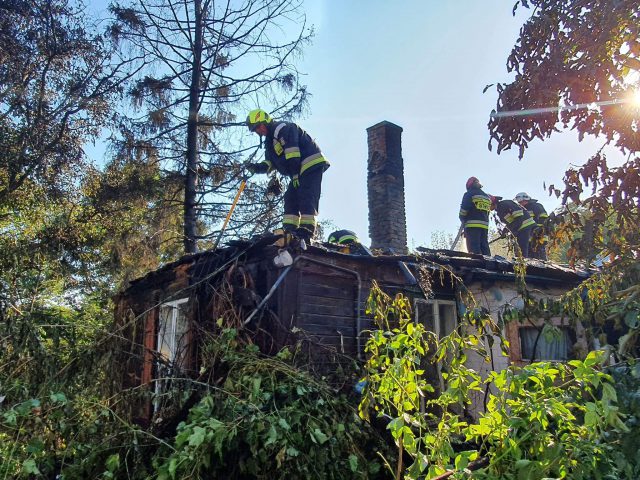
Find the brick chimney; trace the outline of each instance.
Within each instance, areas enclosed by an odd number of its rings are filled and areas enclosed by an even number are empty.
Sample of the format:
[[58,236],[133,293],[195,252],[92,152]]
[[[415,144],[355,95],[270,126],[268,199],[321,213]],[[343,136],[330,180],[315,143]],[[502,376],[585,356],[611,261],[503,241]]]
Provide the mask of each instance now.
[[407,253],[407,245],[406,222],[404,192],[404,170],[401,149],[401,138],[402,128],[387,121],[383,121],[367,129],[368,145],[368,179],[369,233],[372,243],[370,248],[379,249],[391,249],[398,254]]

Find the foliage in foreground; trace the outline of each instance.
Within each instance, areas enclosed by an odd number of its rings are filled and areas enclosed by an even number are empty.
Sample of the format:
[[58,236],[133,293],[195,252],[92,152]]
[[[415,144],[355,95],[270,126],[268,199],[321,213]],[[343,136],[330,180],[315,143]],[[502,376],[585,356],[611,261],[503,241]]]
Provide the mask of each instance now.
[[[400,460],[396,470],[396,478],[433,478],[451,471],[455,478],[518,479],[561,478],[581,479],[604,478],[637,478],[640,473],[640,458],[634,445],[640,431],[640,364],[618,365],[606,371],[601,367],[606,356],[602,350],[589,353],[584,360],[573,360],[566,363],[540,362],[492,373],[485,379],[466,365],[468,355],[486,356],[497,330],[488,317],[469,311],[457,331],[439,340],[422,325],[413,323],[407,299],[399,295],[393,300],[376,287],[372,292],[368,307],[382,329],[373,334],[366,347],[370,357],[366,364],[368,387],[360,407],[360,415],[367,419],[371,409],[392,418],[388,426],[397,444],[400,459],[404,453],[414,461],[406,470]],[[429,362],[443,364],[444,390],[437,395],[430,394],[436,390],[423,379]],[[486,409],[475,422],[462,414],[474,397],[486,399]]]
[[[33,396],[32,385],[14,385],[10,400],[0,403],[0,478],[42,478],[58,475],[60,479],[109,478],[160,479],[207,478],[386,478],[378,451],[390,457],[380,436],[369,424],[359,419],[354,401],[335,391],[322,381],[291,365],[289,350],[284,350],[275,358],[263,358],[252,344],[240,341],[235,330],[228,329],[217,339],[212,338],[203,350],[202,369],[215,381],[205,383],[183,379],[176,384],[177,404],[185,405],[190,398],[195,400],[182,419],[174,410],[159,412],[155,428],[146,430],[129,423],[120,414],[122,403],[133,401],[126,392],[109,398],[96,394],[89,396],[90,388],[73,393],[68,384],[49,385],[58,390]],[[158,428],[162,416],[178,424],[172,428]]]
[[171,448],[163,447],[157,454],[155,464],[160,479],[177,478],[302,478],[374,478],[382,468],[376,453],[382,446],[379,436],[365,423],[360,420],[354,407],[345,396],[329,388],[327,384],[292,366],[286,361],[292,355],[285,349],[276,358],[260,358],[254,345],[245,349],[225,348],[225,342],[235,342],[236,330],[229,329],[224,332],[222,341],[212,339],[205,356],[209,359],[209,367],[214,367],[210,360],[220,355],[218,367],[229,368],[221,388],[209,391],[190,412],[187,420],[179,425]]

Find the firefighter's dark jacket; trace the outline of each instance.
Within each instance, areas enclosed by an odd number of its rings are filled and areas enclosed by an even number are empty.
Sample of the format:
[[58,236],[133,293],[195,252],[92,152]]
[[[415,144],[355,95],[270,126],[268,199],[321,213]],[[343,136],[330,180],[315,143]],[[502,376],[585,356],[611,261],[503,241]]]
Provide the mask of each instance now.
[[528,211],[512,200],[502,200],[497,203],[496,212],[498,216],[506,225],[509,230],[514,234],[530,226],[535,225],[535,222]]
[[546,210],[536,199],[532,199],[528,201],[525,207],[530,213],[538,226],[543,226],[545,222],[548,217]]
[[464,228],[479,228],[488,230],[490,206],[491,201],[488,195],[479,188],[472,187],[463,195],[459,215],[460,220],[463,224]]
[[325,169],[329,167],[329,163],[323,156],[319,147],[307,132],[294,123],[284,122],[273,122],[267,125],[268,131],[265,141],[265,159],[262,163],[266,164],[267,171],[275,170],[284,175],[291,177],[302,175],[308,170],[320,165]]

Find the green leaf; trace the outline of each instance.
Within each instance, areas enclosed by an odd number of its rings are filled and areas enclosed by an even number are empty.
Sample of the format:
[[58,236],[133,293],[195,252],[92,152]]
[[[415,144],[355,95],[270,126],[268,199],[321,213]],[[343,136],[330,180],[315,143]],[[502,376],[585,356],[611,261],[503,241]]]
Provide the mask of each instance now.
[[462,454],[457,455],[454,462],[456,471],[457,470],[464,470],[468,465],[469,461],[468,454],[460,453]]
[[43,442],[40,438],[33,438],[29,443],[29,444],[26,449],[27,453],[34,454],[38,454],[44,451],[45,450],[45,446]]
[[284,418],[280,418],[278,421],[278,425],[284,429],[282,430],[289,431],[291,428],[287,422]]
[[253,379],[253,383],[252,390],[253,397],[257,397],[258,396],[260,392],[261,382],[261,377],[257,377]]
[[178,459],[174,457],[169,461],[168,471],[171,478],[175,478],[175,476],[178,464]]
[[594,366],[600,362],[602,357],[603,353],[602,351],[590,351],[584,361],[584,365],[590,367],[590,366]]
[[358,470],[358,459],[356,455],[352,454],[350,455],[349,456],[349,462],[350,470],[353,472],[357,472]]
[[22,467],[22,473],[26,475],[40,475],[41,473],[36,464],[35,460],[33,459],[28,459],[23,462]]
[[609,383],[603,383],[602,386],[602,401],[606,403],[613,402],[617,402],[617,394],[615,389],[614,386]]
[[50,395],[50,398],[51,402],[56,403],[66,404],[67,403],[67,399],[64,393],[58,392],[60,393],[55,393]]
[[267,439],[264,445],[267,446],[273,444],[278,438],[278,433],[274,426],[275,425],[271,425],[269,430]]
[[316,428],[313,432],[313,435],[319,444],[324,444],[329,438],[328,436],[323,433],[320,429]]
[[109,456],[106,461],[105,464],[106,467],[109,472],[114,472],[119,468],[120,464],[120,458],[118,453]]
[[395,439],[399,438],[399,437],[404,426],[404,422],[402,418],[397,418],[395,419],[394,419],[388,423],[386,428],[390,431]]
[[637,328],[640,322],[640,316],[637,311],[627,311],[625,315],[624,316],[624,321],[626,325],[630,328]]
[[32,411],[32,409],[41,407],[40,401],[37,399],[31,399],[21,403],[17,405],[15,409],[19,416],[24,416],[29,415]]
[[198,447],[204,442],[205,436],[205,429],[197,426],[193,428],[193,433],[189,437],[189,445],[194,447]]
[[11,409],[4,413],[3,416],[4,422],[9,426],[16,426],[17,424],[17,412],[13,409]]

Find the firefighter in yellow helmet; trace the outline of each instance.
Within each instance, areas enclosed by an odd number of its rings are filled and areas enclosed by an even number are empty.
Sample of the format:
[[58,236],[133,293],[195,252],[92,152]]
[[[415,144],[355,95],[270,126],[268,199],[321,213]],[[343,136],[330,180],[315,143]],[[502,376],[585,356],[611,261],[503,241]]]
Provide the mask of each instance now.
[[374,256],[368,248],[361,244],[357,236],[353,231],[347,230],[339,230],[330,234],[327,242],[339,245],[341,253],[346,253],[355,255]]
[[335,243],[341,245],[346,245],[356,243],[360,243],[356,235],[353,231],[347,230],[338,230],[329,235],[328,242]]
[[329,167],[329,163],[323,156],[319,147],[307,132],[294,123],[273,120],[268,113],[260,109],[250,111],[246,120],[249,130],[265,138],[265,158],[262,162],[247,165],[247,169],[253,173],[268,173],[275,170],[291,179],[284,196],[284,207],[283,228],[308,241],[313,237],[316,227],[323,172]]

